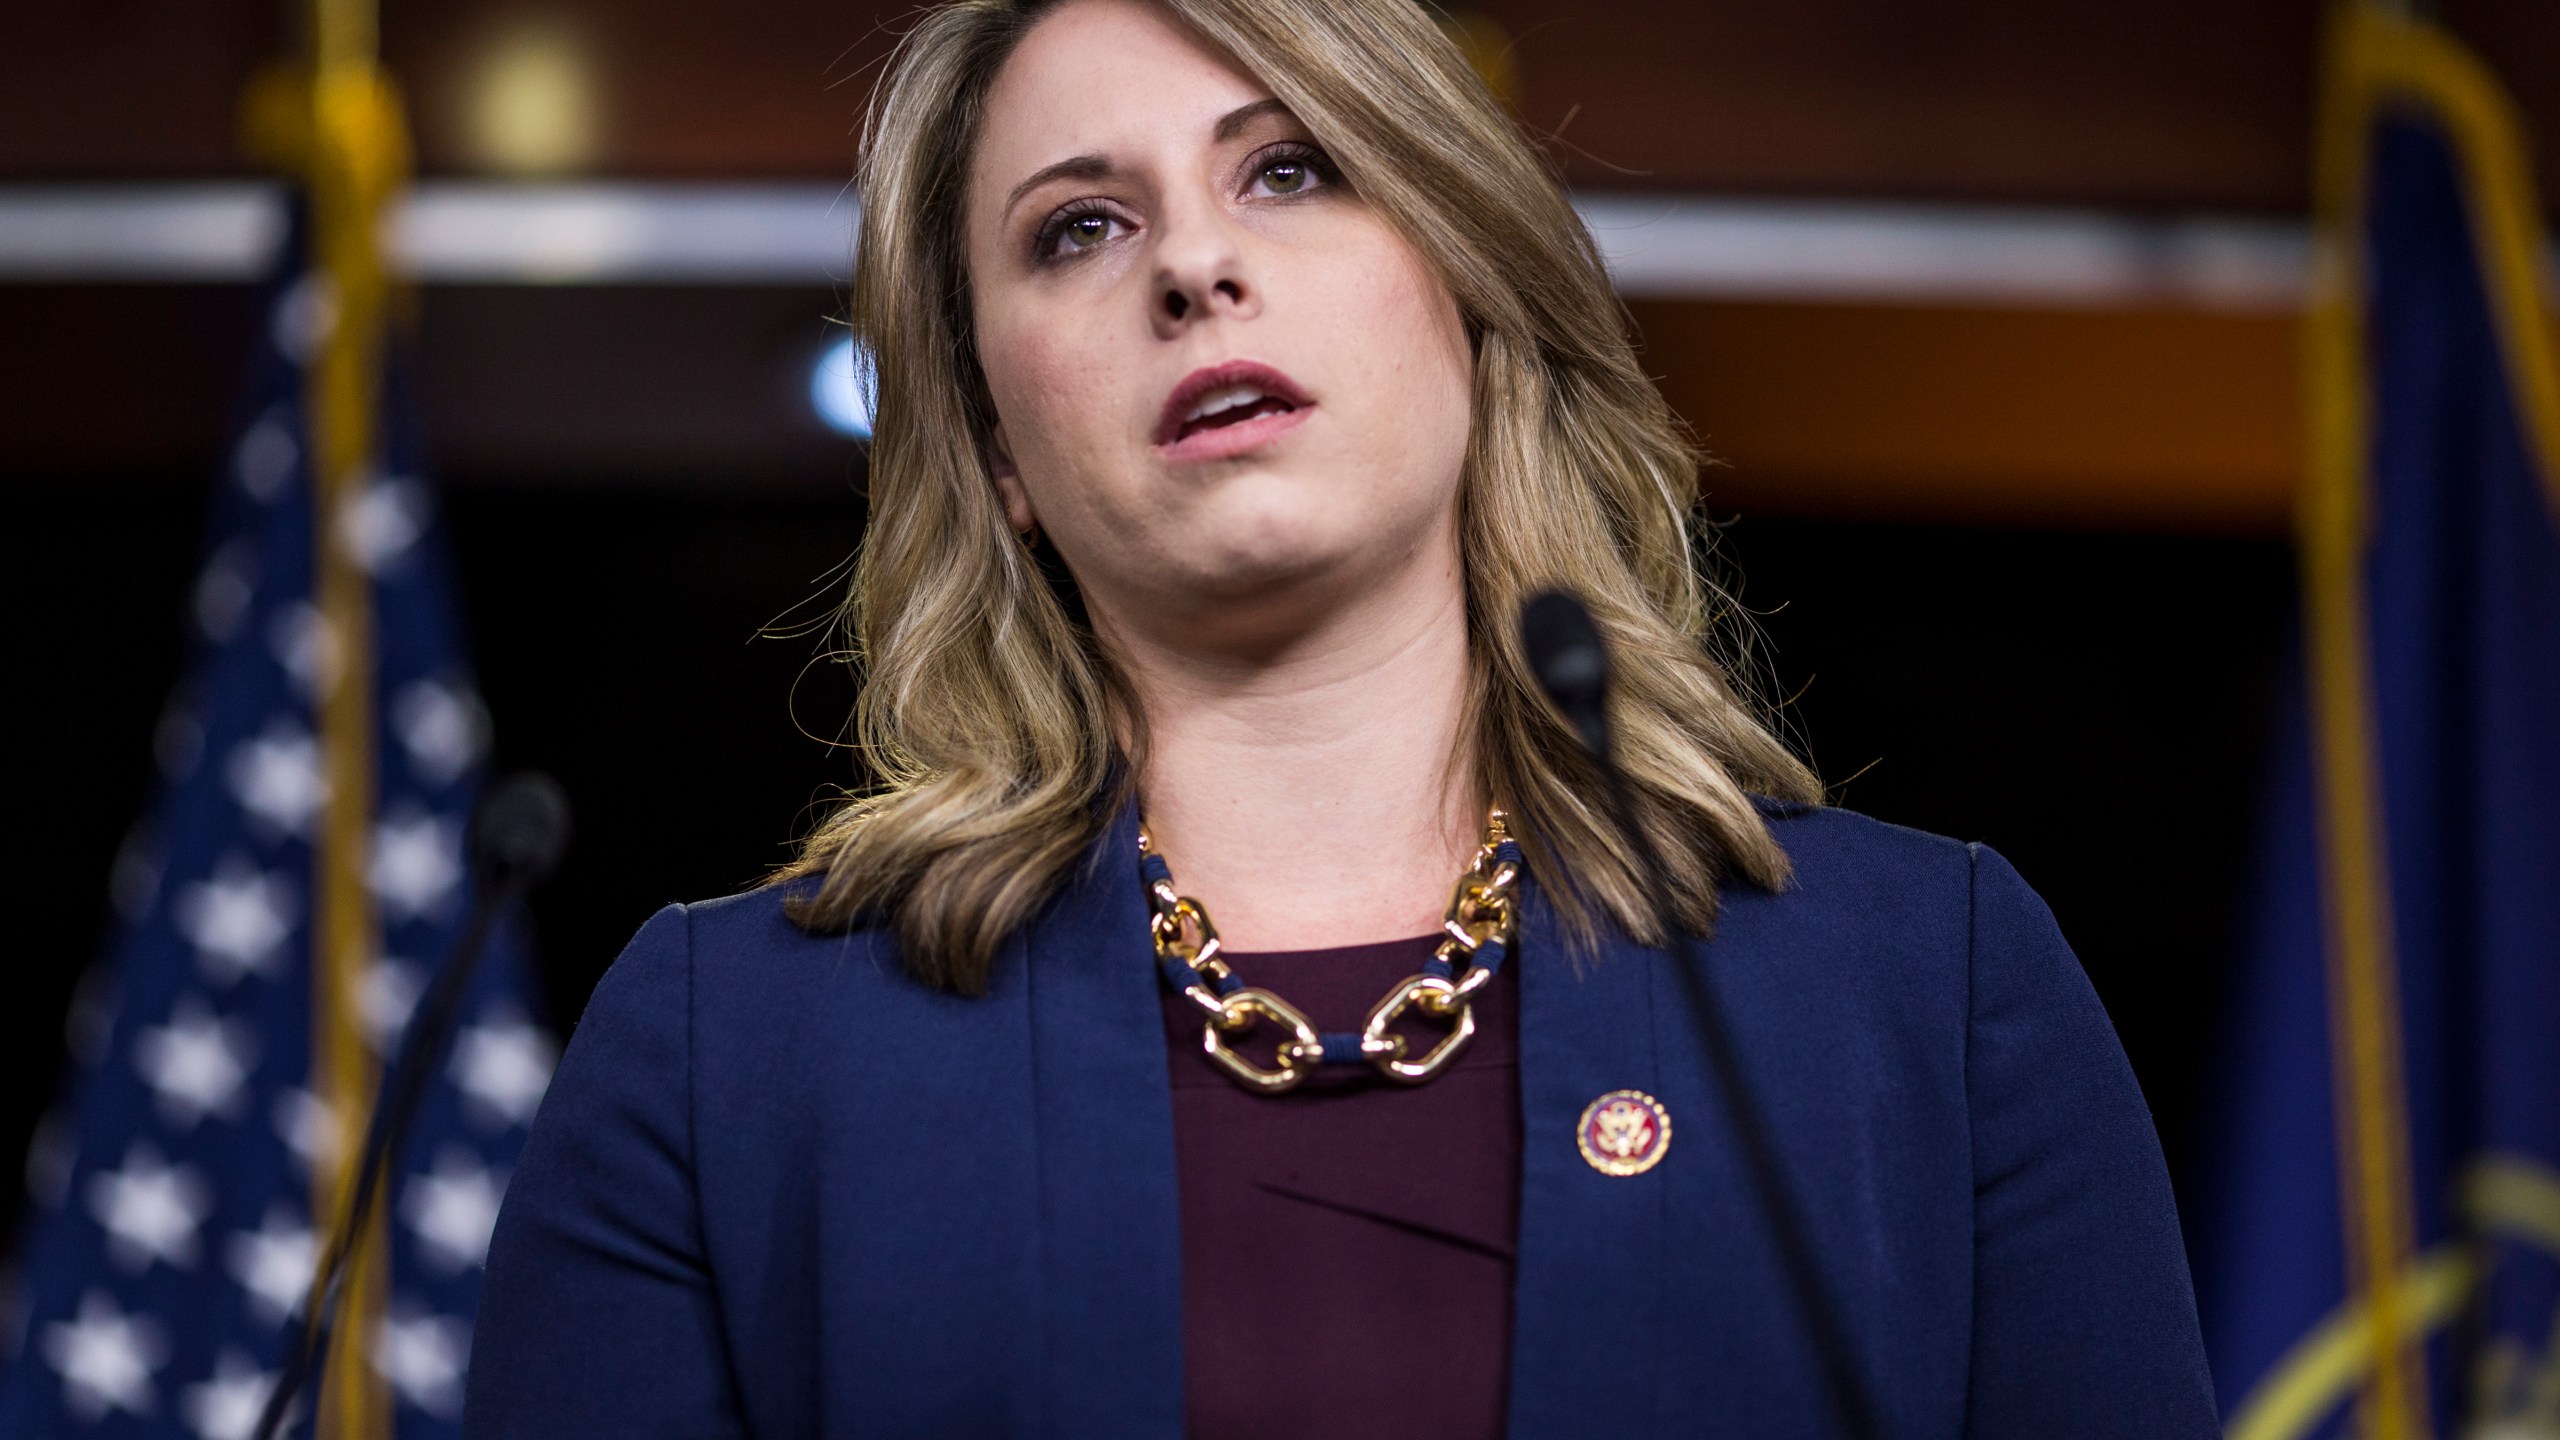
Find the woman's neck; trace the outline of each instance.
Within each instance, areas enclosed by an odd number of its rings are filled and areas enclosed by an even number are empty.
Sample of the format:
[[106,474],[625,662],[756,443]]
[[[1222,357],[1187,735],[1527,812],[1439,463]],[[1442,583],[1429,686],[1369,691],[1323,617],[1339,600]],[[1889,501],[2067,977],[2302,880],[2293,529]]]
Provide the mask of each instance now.
[[1151,836],[1172,865],[1179,889],[1204,903],[1229,948],[1244,951],[1318,948],[1407,937],[1434,931],[1481,824],[1467,723],[1469,662],[1464,590],[1452,547],[1446,562],[1414,566],[1246,654],[1167,642],[1153,627],[1115,627],[1114,646],[1146,712],[1147,738],[1139,792]]

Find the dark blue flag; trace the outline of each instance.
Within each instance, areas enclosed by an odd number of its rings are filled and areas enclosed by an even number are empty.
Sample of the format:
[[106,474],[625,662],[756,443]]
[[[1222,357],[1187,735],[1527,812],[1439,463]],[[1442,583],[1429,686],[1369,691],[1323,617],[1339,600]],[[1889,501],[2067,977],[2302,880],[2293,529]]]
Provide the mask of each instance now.
[[2214,1107],[2215,1142],[2188,1196],[2200,1302],[2229,1434],[2239,1440],[2355,1435],[2387,1440],[2560,1436],[2560,759],[2560,398],[2541,287],[2545,256],[2514,117],[2484,69],[2440,32],[2360,6],[2343,12],[2333,52],[2323,144],[2321,285],[2306,353],[2312,436],[2302,535],[2305,679],[2278,769],[2255,932],[2235,985],[2234,1032]]
[[[371,1075],[387,1065],[426,982],[454,945],[471,900],[463,844],[489,728],[466,667],[456,607],[416,433],[394,374],[377,452],[322,524],[309,413],[314,358],[343,328],[328,274],[303,268],[297,241],[270,305],[251,402],[214,507],[208,556],[192,600],[200,643],[157,737],[165,788],[117,867],[120,934],[84,994],[74,1025],[75,1075],[29,1166],[37,1210],[20,1259],[16,1342],[0,1378],[0,1435],[246,1440],[280,1368],[364,1115],[333,1115],[314,1058],[345,1050]],[[554,1047],[533,1022],[522,947],[502,930],[466,1002],[461,1033],[394,1168],[375,1232],[389,1263],[350,1291],[332,1364],[361,1366],[336,1434],[455,1435],[480,1271],[505,1178],[548,1080]],[[362,786],[354,833],[365,959],[339,1015],[320,1008],[318,900],[329,875],[333,785]],[[325,764],[323,697],[340,683],[360,686],[365,732],[346,764]],[[317,595],[324,543],[353,565],[362,631],[353,638]]]

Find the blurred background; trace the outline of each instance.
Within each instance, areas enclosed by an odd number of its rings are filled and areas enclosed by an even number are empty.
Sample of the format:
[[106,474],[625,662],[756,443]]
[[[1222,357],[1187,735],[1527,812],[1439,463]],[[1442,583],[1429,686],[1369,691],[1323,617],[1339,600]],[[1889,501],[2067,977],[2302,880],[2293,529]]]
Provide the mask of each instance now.
[[[2051,902],[2120,1029],[2175,1162],[2183,1166],[2242,905],[2278,703],[2296,666],[2291,505],[2304,465],[2296,354],[2305,284],[2321,6],[2311,0],[2162,0],[2130,7],[2001,0],[1795,0],[1788,4],[1493,0],[1453,18],[1583,202],[1667,393],[1722,463],[1707,478],[1729,580],[1755,615],[1784,724],[1850,808],[1998,847]],[[828,368],[850,257],[855,126],[903,5],[847,0],[444,0],[385,9],[381,55],[406,94],[419,181],[392,232],[411,275],[427,460],[439,488],[499,768],[542,767],[566,783],[579,817],[573,853],[533,910],[547,1019],[564,1032],[621,942],[659,904],[737,890],[780,861],[851,765],[835,748],[851,694],[822,631],[864,524],[859,407]],[[108,934],[117,849],[155,787],[154,730],[180,677],[208,502],[235,425],[283,193],[241,149],[237,112],[252,74],[294,43],[272,0],[13,0],[0,17],[0,472],[16,517],[5,529],[23,934],[0,980],[0,1154],[20,1154],[59,1077],[72,988]],[[2560,9],[2532,0],[2445,0],[2439,19],[2499,72],[2536,137],[2560,133]],[[0,1234],[13,1234],[19,1187],[0,1185]],[[2544,152],[2539,192],[2560,196],[2560,166]]]

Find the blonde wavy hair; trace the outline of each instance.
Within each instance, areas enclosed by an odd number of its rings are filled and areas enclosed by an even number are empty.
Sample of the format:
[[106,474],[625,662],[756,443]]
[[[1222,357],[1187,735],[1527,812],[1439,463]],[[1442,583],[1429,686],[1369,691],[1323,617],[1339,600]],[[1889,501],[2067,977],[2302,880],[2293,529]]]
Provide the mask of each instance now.
[[[1640,816],[1668,865],[1680,925],[1708,934],[1726,880],[1778,888],[1789,867],[1749,793],[1816,803],[1816,778],[1764,724],[1724,658],[1732,609],[1699,571],[1698,454],[1644,372],[1594,246],[1553,175],[1442,30],[1411,0],[1159,0],[1284,101],[1359,195],[1410,242],[1459,301],[1474,349],[1473,430],[1460,490],[1478,788],[1512,812],[1531,863],[1577,936],[1589,939],[1600,915],[1646,942],[1661,939],[1634,855],[1606,819],[1591,761],[1536,686],[1513,633],[1521,602],[1550,585],[1579,591],[1613,645],[1612,723]],[[926,12],[895,50],[866,122],[859,173],[862,214],[850,320],[878,367],[868,528],[843,616],[863,674],[853,734],[874,783],[824,819],[774,881],[815,879],[792,898],[793,918],[812,930],[894,922],[910,970],[935,986],[982,993],[997,949],[1051,896],[1134,785],[1145,731],[1127,690],[1085,622],[1069,576],[1043,564],[1007,525],[984,456],[994,412],[973,340],[964,232],[967,172],[991,80],[1026,32],[1060,0],[962,0]]]

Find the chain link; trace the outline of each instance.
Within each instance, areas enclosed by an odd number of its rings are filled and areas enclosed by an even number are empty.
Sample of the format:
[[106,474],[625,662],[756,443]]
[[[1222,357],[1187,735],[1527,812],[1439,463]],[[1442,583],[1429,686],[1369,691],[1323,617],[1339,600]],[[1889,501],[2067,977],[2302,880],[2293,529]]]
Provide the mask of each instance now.
[[[1327,1037],[1318,1032],[1305,1014],[1270,991],[1244,986],[1219,954],[1221,942],[1206,910],[1195,898],[1181,895],[1142,825],[1138,839],[1151,910],[1150,932],[1160,969],[1204,1014],[1203,1053],[1240,1083],[1264,1094],[1293,1089],[1321,1064],[1365,1061],[1396,1082],[1418,1084],[1433,1078],[1454,1060],[1476,1033],[1471,1001],[1495,976],[1516,934],[1521,859],[1502,810],[1489,811],[1483,840],[1457,883],[1442,926],[1443,935],[1425,972],[1402,981],[1376,1003],[1357,1035]],[[1410,1009],[1450,1024],[1447,1032],[1419,1059],[1408,1059],[1409,1042],[1390,1028]],[[1231,1044],[1266,1021],[1287,1031],[1271,1067],[1259,1066]]]

